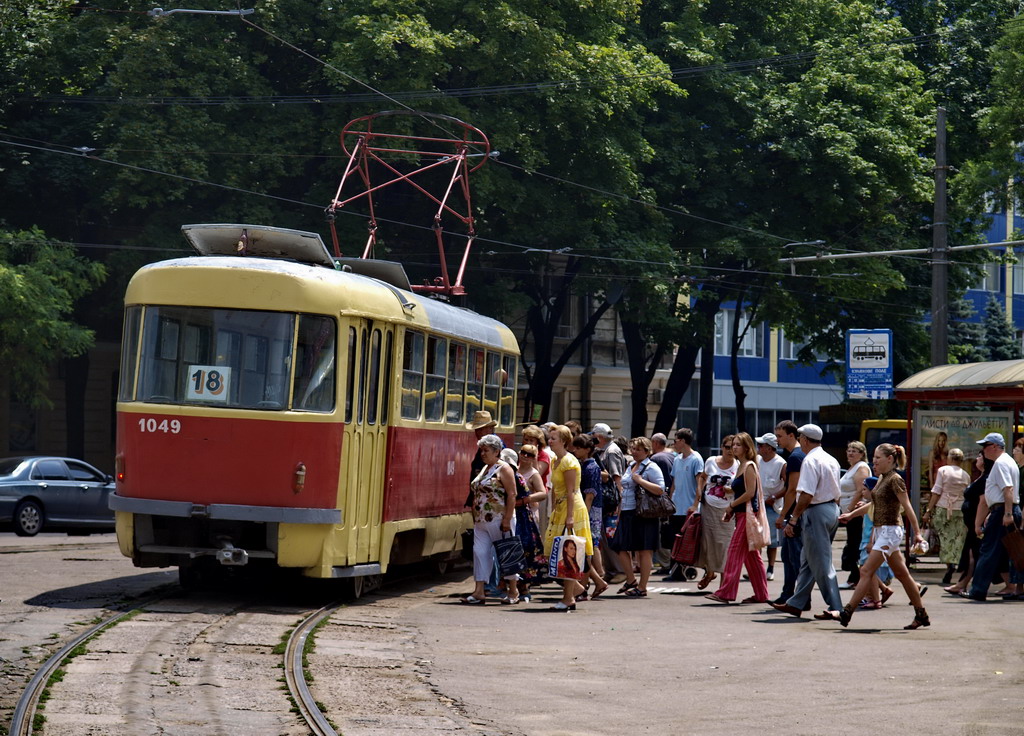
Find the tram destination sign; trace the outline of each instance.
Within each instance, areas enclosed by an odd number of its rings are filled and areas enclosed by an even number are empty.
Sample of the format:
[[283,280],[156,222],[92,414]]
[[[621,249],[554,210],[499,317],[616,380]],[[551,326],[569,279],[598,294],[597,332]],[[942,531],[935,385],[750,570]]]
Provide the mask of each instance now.
[[892,399],[893,388],[892,333],[889,329],[875,330],[852,329],[847,331],[846,340],[847,349],[846,362],[846,385],[847,397],[851,399]]

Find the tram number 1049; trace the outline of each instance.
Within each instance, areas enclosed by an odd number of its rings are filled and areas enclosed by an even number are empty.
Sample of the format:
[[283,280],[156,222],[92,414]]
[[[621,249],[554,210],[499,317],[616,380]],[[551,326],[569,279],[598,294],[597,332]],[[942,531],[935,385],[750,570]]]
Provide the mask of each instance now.
[[181,421],[177,419],[168,420],[164,419],[159,421],[155,418],[149,417],[150,418],[142,417],[138,421],[140,432],[147,433],[155,433],[159,432],[177,434],[181,432]]

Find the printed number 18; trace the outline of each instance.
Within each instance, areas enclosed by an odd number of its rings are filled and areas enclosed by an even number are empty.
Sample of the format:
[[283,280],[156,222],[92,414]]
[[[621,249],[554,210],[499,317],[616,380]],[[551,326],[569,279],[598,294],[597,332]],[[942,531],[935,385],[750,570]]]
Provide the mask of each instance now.
[[207,391],[212,395],[217,395],[221,393],[224,387],[221,373],[215,370],[207,372],[202,370],[198,370],[190,377],[194,382],[194,390],[195,394],[200,395]]

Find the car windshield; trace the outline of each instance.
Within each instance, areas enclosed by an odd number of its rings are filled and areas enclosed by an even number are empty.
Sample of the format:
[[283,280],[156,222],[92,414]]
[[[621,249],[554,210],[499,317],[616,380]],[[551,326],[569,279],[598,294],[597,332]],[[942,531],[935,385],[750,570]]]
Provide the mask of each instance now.
[[6,459],[0,459],[0,477],[15,475],[19,469],[26,461],[20,458],[8,458]]

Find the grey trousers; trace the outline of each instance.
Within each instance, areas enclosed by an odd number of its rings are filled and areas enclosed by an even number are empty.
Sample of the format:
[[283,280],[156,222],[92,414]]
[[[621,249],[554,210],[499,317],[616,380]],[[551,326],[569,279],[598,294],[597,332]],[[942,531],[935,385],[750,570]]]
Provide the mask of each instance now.
[[811,592],[816,582],[829,610],[841,610],[843,606],[840,595],[836,573],[832,560],[832,542],[838,527],[839,505],[834,503],[822,503],[807,507],[800,519],[802,531],[803,549],[800,564],[800,569],[793,595],[786,603],[800,610],[809,607]]

